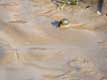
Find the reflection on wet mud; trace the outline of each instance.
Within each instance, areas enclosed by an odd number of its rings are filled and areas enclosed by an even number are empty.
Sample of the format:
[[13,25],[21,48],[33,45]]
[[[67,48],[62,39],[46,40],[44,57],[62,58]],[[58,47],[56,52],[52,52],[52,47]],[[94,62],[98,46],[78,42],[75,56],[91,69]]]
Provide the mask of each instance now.
[[20,23],[18,24],[22,23],[23,24],[28,22],[21,20],[17,20],[15,21],[10,21],[7,23]]
[[[7,41],[1,40],[0,41],[0,64],[9,64],[14,61],[11,60],[14,60],[13,54],[14,56],[15,52],[14,50],[11,50],[11,46],[9,45]],[[15,56],[15,58],[16,58],[16,57]]]

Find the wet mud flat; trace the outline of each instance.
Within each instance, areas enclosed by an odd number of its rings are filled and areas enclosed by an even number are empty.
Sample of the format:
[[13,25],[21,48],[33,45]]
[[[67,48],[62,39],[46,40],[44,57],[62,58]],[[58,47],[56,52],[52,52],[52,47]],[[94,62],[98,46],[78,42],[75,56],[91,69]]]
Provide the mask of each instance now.
[[[107,18],[104,14],[104,16],[100,16],[96,15],[95,11],[93,10],[94,6],[90,8],[86,9],[83,7],[78,6],[68,7],[68,6],[63,10],[59,10],[54,3],[51,2],[51,0],[42,0],[44,1],[36,0],[1,0],[0,3],[0,57],[0,78],[3,80],[106,80],[107,78],[107,54],[106,56],[107,50],[107,35],[106,37],[107,31],[107,24],[106,22]],[[51,24],[56,20],[59,20],[63,18],[66,17],[70,20],[72,24],[76,23],[80,23],[84,24],[84,26],[73,28],[71,27],[67,29],[60,29]]]

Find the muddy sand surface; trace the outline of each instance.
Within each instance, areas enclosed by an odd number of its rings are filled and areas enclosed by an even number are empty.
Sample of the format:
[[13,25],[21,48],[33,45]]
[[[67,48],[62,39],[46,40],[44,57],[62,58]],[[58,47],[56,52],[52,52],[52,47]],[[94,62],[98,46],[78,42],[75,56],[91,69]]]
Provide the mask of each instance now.
[[[96,7],[94,6],[91,7],[86,9],[84,6],[77,6],[67,7],[63,9],[65,10],[59,10],[59,9],[55,7],[57,6],[50,1],[52,0],[0,0],[0,80],[107,80],[107,22],[107,18],[105,15],[101,16],[98,16],[95,11]],[[56,28],[56,26],[52,24],[55,21],[61,19],[65,17],[68,18],[71,22],[73,24],[78,23],[85,24],[82,26],[78,27],[74,27],[70,26],[70,28],[66,29],[62,29]],[[106,10],[104,6],[104,15],[106,12]]]

